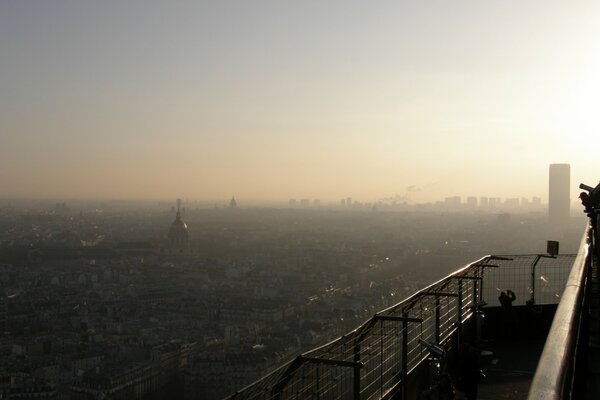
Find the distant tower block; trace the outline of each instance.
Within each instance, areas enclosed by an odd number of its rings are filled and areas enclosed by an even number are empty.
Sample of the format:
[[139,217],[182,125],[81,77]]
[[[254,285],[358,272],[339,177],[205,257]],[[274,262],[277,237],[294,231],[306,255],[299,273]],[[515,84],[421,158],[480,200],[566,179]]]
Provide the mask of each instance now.
[[570,215],[570,164],[550,164],[549,171],[549,220],[551,224],[561,225],[568,222]]
[[181,199],[177,199],[177,208],[176,217],[171,226],[169,230],[168,237],[170,243],[171,249],[177,249],[182,250],[187,248],[188,242],[188,229],[186,223],[182,220],[181,213]]

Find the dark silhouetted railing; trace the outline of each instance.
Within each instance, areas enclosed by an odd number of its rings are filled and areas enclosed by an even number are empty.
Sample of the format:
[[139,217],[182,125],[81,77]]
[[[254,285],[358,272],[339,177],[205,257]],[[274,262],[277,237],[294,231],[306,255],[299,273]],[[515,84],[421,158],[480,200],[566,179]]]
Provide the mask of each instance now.
[[590,385],[588,381],[596,379],[588,371],[589,344],[591,332],[589,328],[590,320],[595,315],[590,310],[593,295],[598,297],[598,284],[597,263],[600,252],[598,223],[600,212],[600,184],[593,188],[583,184],[579,187],[584,190],[580,196],[585,212],[589,218],[589,226],[581,245],[580,253],[569,276],[564,293],[556,312],[540,361],[530,388],[528,399],[560,399],[597,398],[594,387],[598,387],[597,383]]
[[480,324],[476,323],[479,307],[499,307],[497,298],[501,290],[509,288],[518,295],[515,304],[533,307],[558,303],[576,255],[543,256],[535,255],[517,256],[485,256],[397,304],[379,312],[355,330],[323,346],[300,355],[262,379],[230,396],[231,400],[246,399],[371,399],[390,398],[393,394],[403,398],[414,397],[423,387],[423,379],[427,380],[427,361],[432,353],[426,344],[432,344],[447,353],[456,349],[462,337],[477,338],[480,333]]
[[589,279],[590,264],[592,260],[590,245],[587,235],[582,244],[582,252],[577,257],[567,281],[562,297],[555,314],[529,393],[528,399],[553,399],[578,398],[572,394],[575,386],[575,366],[579,359],[581,349],[585,352],[585,347],[579,346],[582,335],[581,326],[583,322],[583,311],[587,283]]

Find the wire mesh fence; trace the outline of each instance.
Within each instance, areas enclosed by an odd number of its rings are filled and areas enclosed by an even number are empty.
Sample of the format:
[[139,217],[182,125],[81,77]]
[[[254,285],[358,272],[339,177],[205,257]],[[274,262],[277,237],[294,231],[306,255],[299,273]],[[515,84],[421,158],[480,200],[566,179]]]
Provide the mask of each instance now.
[[501,291],[508,289],[514,291],[517,297],[515,304],[557,304],[576,255],[561,255],[553,257],[534,255],[523,256],[487,256],[457,271],[443,279],[425,288],[399,303],[380,312],[351,332],[325,345],[303,354],[262,379],[229,397],[229,399],[267,400],[308,399],[339,400],[346,399],[378,399],[406,384],[408,375],[430,356],[430,351],[423,343],[429,343],[443,348],[451,345],[451,338],[461,325],[472,317],[477,307],[492,307],[499,306],[497,299]]
[[561,255],[554,257],[542,255],[521,255],[517,256],[507,256],[495,259],[496,269],[486,269],[486,275],[482,283],[483,296],[489,304],[499,305],[497,299],[502,291],[509,289],[515,293],[516,297],[513,305],[538,304],[557,304],[559,300],[576,255]]

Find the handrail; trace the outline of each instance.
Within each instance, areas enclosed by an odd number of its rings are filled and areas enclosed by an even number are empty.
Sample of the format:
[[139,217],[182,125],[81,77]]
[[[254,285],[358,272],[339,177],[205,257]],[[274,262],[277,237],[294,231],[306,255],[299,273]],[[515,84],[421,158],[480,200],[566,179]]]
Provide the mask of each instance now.
[[[409,384],[409,378],[414,370],[427,361],[429,354],[417,339],[440,346],[451,343],[459,332],[468,336],[477,335],[470,324],[466,325],[473,315],[478,304],[496,299],[499,282],[508,284],[501,276],[506,273],[511,274],[510,284],[513,289],[525,293],[534,278],[531,273],[532,263],[540,255],[493,256],[488,255],[460,269],[424,288],[398,303],[378,312],[363,324],[343,336],[317,348],[304,353],[250,385],[230,396],[227,400],[273,400],[287,398],[299,399],[310,398],[316,393],[331,399],[357,399],[364,400],[384,398],[391,393],[400,393],[406,398],[409,385],[415,390],[418,385]],[[571,261],[560,267],[562,260],[574,260],[570,254],[554,258],[549,258],[544,268],[561,268],[565,273],[558,281],[565,283]],[[540,291],[539,304],[546,304],[547,300]],[[309,359],[320,363],[309,363]]]
[[[395,361],[384,352],[376,356],[379,363],[376,367],[370,362],[365,372],[354,371],[354,387],[341,389],[333,398],[367,398],[382,397],[375,393],[367,394],[373,384],[382,385],[377,393],[388,392],[395,387],[391,382],[404,383],[409,372],[426,359],[428,355],[414,339],[409,342],[408,333],[414,331],[419,331],[418,336],[437,343],[447,341],[456,329],[455,322],[463,322],[472,312],[472,305],[477,302],[477,294],[480,283],[471,283],[462,287],[454,278],[461,279],[468,271],[478,275],[478,271],[489,266],[487,262],[495,260],[494,256],[485,256],[430,285],[398,303],[378,312],[354,330],[326,344],[304,353],[257,381],[231,395],[226,399],[277,399],[282,397],[282,391],[291,381],[298,370],[304,367],[307,358],[326,360],[330,364],[362,361],[360,357],[371,353],[368,349],[402,344]],[[381,325],[376,330],[375,325],[385,320],[395,320],[394,335],[381,337]],[[436,293],[442,297],[447,312],[441,317],[435,297],[426,299],[420,293]],[[375,370],[382,375],[389,375],[387,385],[373,378]],[[456,293],[456,298],[446,296],[450,290],[449,283]],[[416,305],[426,302],[425,311]],[[416,328],[409,328],[407,323],[416,324]],[[389,369],[383,371],[384,362]],[[397,339],[398,333],[402,340]],[[365,346],[362,350],[363,341]]]
[[582,305],[584,298],[585,286],[591,259],[590,236],[592,234],[591,230],[587,230],[582,240],[579,252],[574,262],[564,291],[556,312],[528,394],[528,400],[547,399],[563,399],[570,390],[570,381],[572,376],[577,348]]

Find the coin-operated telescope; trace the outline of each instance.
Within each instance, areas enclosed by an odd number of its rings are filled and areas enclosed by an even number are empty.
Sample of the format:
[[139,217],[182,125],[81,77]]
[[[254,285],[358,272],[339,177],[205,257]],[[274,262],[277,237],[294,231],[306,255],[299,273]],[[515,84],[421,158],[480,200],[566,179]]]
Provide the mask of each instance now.
[[418,340],[419,344],[420,344],[429,350],[432,356],[439,358],[441,358],[445,357],[446,353],[444,349],[438,345],[430,342],[428,342],[419,338]]
[[586,191],[580,193],[579,197],[582,203],[585,208],[584,212],[588,213],[592,213],[600,208],[600,182],[596,187],[592,187],[585,184],[580,184],[579,188]]

